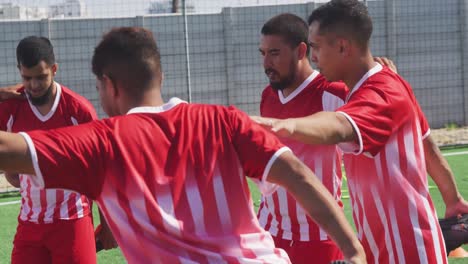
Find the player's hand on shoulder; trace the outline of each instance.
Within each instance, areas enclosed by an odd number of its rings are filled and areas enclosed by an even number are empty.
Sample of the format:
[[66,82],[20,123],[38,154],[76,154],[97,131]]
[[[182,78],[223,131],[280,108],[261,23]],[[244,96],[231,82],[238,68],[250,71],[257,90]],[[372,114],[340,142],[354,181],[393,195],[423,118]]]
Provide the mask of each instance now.
[[251,116],[251,119],[255,122],[259,124],[266,129],[271,131],[277,135],[279,137],[291,137],[293,134],[295,130],[295,123],[293,120],[289,119],[279,119],[271,118],[256,116]]
[[397,68],[393,61],[388,58],[384,57],[374,57],[374,60],[380,64],[384,66],[386,66],[393,71],[393,72],[398,73]]
[[18,84],[16,85],[4,87],[0,87],[0,102],[3,101],[10,99],[18,99],[25,98],[23,94],[19,93],[17,90],[22,87],[22,84]]

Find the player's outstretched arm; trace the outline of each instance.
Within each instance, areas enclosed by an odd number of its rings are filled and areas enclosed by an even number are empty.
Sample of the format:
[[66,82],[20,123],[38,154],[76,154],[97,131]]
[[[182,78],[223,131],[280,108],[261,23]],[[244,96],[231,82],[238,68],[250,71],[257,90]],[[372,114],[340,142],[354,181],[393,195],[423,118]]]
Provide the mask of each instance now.
[[288,137],[309,144],[336,144],[342,142],[346,142],[356,140],[357,136],[351,124],[345,116],[339,113],[333,112],[320,112],[306,117],[283,119],[284,120],[262,117],[254,116],[250,117],[256,122],[275,133],[278,137]]
[[13,173],[20,173],[35,174],[32,161],[25,139],[21,135],[17,134],[0,131],[0,170],[7,171]]
[[453,173],[449,165],[430,135],[423,140],[425,156],[426,166],[427,171],[438,187],[446,206],[445,218],[446,217],[456,216],[458,214],[468,213],[468,203],[466,202],[458,191]]
[[22,94],[16,91],[23,86],[21,85],[23,84],[17,84],[15,85],[10,86],[6,87],[0,87],[0,102],[5,100],[19,98],[24,98]]
[[309,168],[305,165],[290,152],[284,152],[274,162],[267,177],[267,181],[278,184],[286,188],[313,219],[320,226],[328,233],[341,249],[346,259],[354,263],[365,263],[366,261],[364,250],[346,219],[344,214],[328,191]]

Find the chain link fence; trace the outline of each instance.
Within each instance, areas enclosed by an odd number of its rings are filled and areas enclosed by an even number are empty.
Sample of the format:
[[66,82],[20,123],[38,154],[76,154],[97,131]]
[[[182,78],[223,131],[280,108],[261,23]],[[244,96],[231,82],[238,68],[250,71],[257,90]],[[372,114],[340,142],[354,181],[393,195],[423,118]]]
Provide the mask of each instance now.
[[[59,69],[56,80],[86,97],[93,103],[101,117],[105,116],[100,108],[90,64],[93,49],[105,31],[118,26],[141,26],[152,30],[156,36],[161,53],[164,73],[163,95],[165,99],[175,96],[192,102],[234,105],[251,114],[258,114],[261,92],[267,83],[258,49],[261,26],[272,16],[286,12],[294,13],[306,19],[310,12],[325,1],[263,0],[230,0],[222,1],[200,0],[132,0],[0,0],[0,86],[10,85],[21,81],[16,65],[15,51],[18,40],[30,35],[41,35],[49,38],[55,48]],[[464,127],[468,122],[468,15],[468,2],[457,0],[371,0],[366,2],[374,23],[374,31],[371,42],[374,55],[388,57],[395,61],[400,74],[411,83],[415,93],[433,129],[433,135],[441,145],[467,144],[468,132]]]

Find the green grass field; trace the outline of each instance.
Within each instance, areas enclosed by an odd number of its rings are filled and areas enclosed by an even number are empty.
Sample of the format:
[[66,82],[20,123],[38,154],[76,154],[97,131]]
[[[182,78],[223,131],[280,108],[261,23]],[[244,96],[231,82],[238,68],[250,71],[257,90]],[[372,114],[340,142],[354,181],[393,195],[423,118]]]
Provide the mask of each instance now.
[[[12,248],[12,241],[15,233],[17,222],[17,217],[20,205],[18,204],[13,204],[9,205],[0,205],[0,263],[10,263],[10,256]],[[463,196],[468,200],[468,154],[463,154],[446,157],[452,168],[455,174],[458,187]],[[114,250],[98,252],[98,263],[108,263],[113,264],[126,263],[119,249]],[[432,181],[430,179],[430,191],[438,213],[441,218],[444,213],[444,205],[440,194]],[[351,212],[347,192],[346,183],[344,183],[343,192],[346,216],[352,224]],[[7,194],[0,194],[0,204],[11,201],[16,201],[20,200],[18,193],[9,193]],[[260,201],[260,195],[256,187],[251,185],[252,196],[257,208]],[[453,264],[460,263],[467,263],[468,259],[449,259],[449,263]],[[444,150],[444,153],[452,153],[464,151],[468,151],[468,149],[451,149],[449,150]],[[97,215],[96,208],[94,208],[94,215]],[[98,216],[94,221],[99,221]],[[468,251],[468,245],[464,248]]]

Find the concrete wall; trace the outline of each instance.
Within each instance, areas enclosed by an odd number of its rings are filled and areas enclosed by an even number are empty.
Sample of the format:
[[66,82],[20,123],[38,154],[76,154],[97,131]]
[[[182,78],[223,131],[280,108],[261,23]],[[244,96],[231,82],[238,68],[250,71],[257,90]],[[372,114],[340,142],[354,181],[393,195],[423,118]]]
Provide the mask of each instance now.
[[[388,0],[384,1],[367,1],[374,23],[374,33],[372,39],[372,48],[374,55],[391,57],[397,64],[401,75],[410,82],[432,126],[439,127],[449,123],[467,124],[468,101],[468,82],[464,76],[468,73],[467,36],[466,1],[450,0]],[[282,12],[292,12],[304,18],[319,4],[307,3],[305,4],[231,8],[226,8],[219,14],[204,14],[188,15],[188,22],[192,100],[198,102],[224,104],[232,104],[252,114],[257,114],[260,94],[267,82],[263,72],[258,46],[261,26],[271,17]],[[175,15],[125,18],[50,20],[0,22],[0,86],[21,81],[16,69],[15,48],[18,41],[28,35],[41,35],[49,37],[54,45],[60,68],[57,80],[84,95],[93,102],[100,115],[104,116],[99,106],[93,76],[90,69],[90,61],[93,49],[103,33],[115,26],[143,26],[154,31],[160,48],[165,76],[163,94],[166,99],[175,96],[188,100],[183,16]]]

